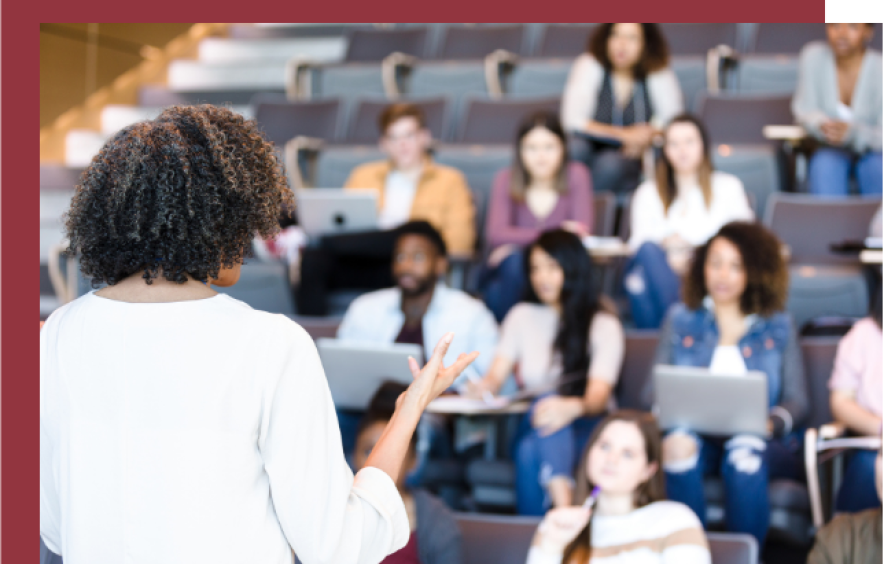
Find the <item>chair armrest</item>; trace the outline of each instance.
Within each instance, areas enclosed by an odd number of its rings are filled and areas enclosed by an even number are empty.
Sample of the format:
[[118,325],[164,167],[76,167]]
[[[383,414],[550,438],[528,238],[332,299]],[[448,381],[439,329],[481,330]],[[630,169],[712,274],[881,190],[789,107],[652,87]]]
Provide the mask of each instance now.
[[821,426],[819,430],[819,438],[823,440],[828,440],[838,438],[844,436],[846,433],[846,427],[843,423],[837,422],[832,422]]
[[502,49],[498,49],[486,56],[484,61],[484,65],[486,85],[491,99],[501,99],[504,93],[502,75],[506,72],[510,72],[517,62],[519,57],[515,53]]
[[394,99],[398,98],[402,95],[397,78],[399,71],[410,72],[413,67],[418,60],[416,57],[399,52],[394,52],[384,58],[381,65],[382,79],[385,95],[390,99]]
[[[313,177],[313,171],[316,157],[324,145],[324,141],[320,139],[302,136],[298,136],[287,142],[284,149],[284,162],[290,186],[294,190],[302,189],[312,185]],[[299,156],[302,152],[307,154],[309,171],[306,179],[302,174],[299,164]]]
[[721,77],[721,70],[727,66],[735,64],[738,59],[738,53],[732,48],[723,44],[712,48],[707,52],[706,63],[706,69],[707,89],[710,94],[716,94],[720,93],[723,87]]
[[291,101],[304,100],[309,100],[312,95],[312,78],[309,72],[318,65],[313,61],[299,57],[294,57],[287,62],[285,69],[285,89],[287,99]]

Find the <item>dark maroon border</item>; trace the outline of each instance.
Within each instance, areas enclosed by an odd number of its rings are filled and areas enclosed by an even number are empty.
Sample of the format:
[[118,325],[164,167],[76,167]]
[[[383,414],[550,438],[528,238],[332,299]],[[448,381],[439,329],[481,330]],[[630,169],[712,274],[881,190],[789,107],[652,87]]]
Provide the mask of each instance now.
[[2,190],[2,223],[0,259],[3,268],[0,295],[2,302],[2,391],[2,418],[0,422],[2,457],[2,542],[0,561],[26,564],[37,560],[39,447],[39,371],[36,304],[39,284],[36,263],[39,241],[37,232],[39,171],[38,167],[39,63],[38,25],[42,21],[141,21],[153,19],[171,19],[177,21],[200,21],[247,15],[254,20],[296,19],[303,21],[347,20],[352,21],[453,21],[533,21],[544,19],[555,21],[601,21],[636,14],[652,21],[762,21],[825,20],[825,0],[797,1],[743,0],[734,3],[711,0],[683,0],[679,2],[652,0],[568,2],[479,3],[469,0],[448,0],[433,2],[395,0],[384,4],[361,1],[301,2],[278,6],[249,3],[215,0],[211,4],[162,1],[143,3],[44,0],[27,2],[8,0],[2,4]]

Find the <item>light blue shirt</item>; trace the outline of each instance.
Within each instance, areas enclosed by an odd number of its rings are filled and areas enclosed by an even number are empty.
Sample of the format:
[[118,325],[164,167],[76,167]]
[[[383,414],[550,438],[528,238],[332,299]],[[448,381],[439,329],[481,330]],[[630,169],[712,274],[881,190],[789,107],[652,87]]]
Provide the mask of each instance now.
[[[425,354],[431,354],[435,346],[445,333],[454,331],[455,337],[444,359],[445,366],[452,364],[460,354],[477,351],[481,354],[460,377],[454,385],[461,385],[468,374],[480,377],[486,373],[493,360],[498,338],[498,327],[492,314],[482,302],[459,290],[453,289],[440,282],[435,287],[432,299],[422,321]],[[401,309],[401,290],[397,287],[368,293],[357,298],[349,307],[337,333],[338,339],[367,343],[393,343],[401,330],[405,317]]]

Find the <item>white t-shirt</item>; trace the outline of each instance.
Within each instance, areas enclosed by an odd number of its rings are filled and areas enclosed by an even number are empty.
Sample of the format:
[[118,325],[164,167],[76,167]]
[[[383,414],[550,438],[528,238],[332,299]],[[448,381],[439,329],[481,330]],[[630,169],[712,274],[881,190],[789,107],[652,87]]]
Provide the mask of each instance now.
[[[657,501],[621,516],[593,516],[591,524],[592,552],[589,564],[710,564],[711,556],[702,526],[692,510],[680,503],[672,501]],[[534,545],[529,552],[527,564],[561,564],[562,554],[554,554]]]
[[710,373],[721,375],[743,375],[747,373],[747,369],[742,355],[737,345],[718,345],[714,350],[709,369]]
[[405,545],[410,534],[405,509],[391,478],[376,468],[365,468],[354,477],[345,460],[334,407],[314,342],[302,328],[284,316],[258,311],[222,293],[207,299],[170,303],[124,303],[88,294],[55,311],[40,332],[40,534],[49,549],[63,556],[65,564],[178,563],[211,562],[215,564],[291,564],[292,548],[305,563],[374,563]]
[[393,169],[387,176],[384,191],[384,204],[379,214],[378,224],[381,229],[393,229],[409,221],[414,197],[417,187],[417,176],[404,174]]
[[742,220],[749,221],[754,219],[742,182],[735,176],[717,171],[712,174],[711,189],[712,193],[711,206],[707,209],[700,187],[695,185],[678,194],[667,212],[659,195],[656,182],[652,180],[645,181],[635,191],[631,205],[631,233],[629,244],[631,248],[637,249],[645,242],[658,243],[673,234],[677,234],[694,246],[702,245],[724,225],[732,221]]

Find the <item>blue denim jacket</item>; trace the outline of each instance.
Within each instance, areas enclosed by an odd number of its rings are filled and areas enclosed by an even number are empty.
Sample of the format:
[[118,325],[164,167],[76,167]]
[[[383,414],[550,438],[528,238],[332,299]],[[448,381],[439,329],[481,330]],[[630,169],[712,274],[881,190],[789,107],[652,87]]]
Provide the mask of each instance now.
[[[803,367],[803,360],[791,317],[787,312],[779,312],[767,317],[755,316],[745,335],[740,339],[738,346],[748,370],[757,370],[767,374],[769,407],[781,406],[788,411],[796,428],[807,413],[809,403]],[[693,311],[680,303],[672,306],[662,327],[655,361],[659,364],[665,364],[704,367],[710,366],[713,354],[719,341],[719,332],[714,313],[705,306]],[[653,390],[650,386],[644,396],[649,399],[653,397]]]

